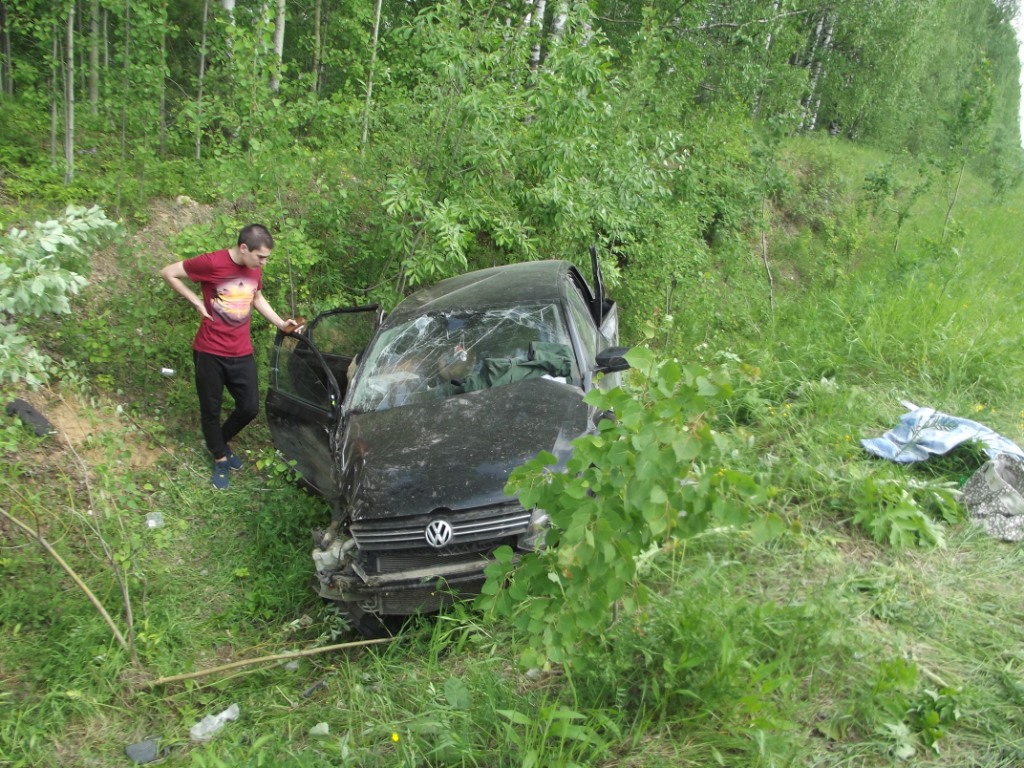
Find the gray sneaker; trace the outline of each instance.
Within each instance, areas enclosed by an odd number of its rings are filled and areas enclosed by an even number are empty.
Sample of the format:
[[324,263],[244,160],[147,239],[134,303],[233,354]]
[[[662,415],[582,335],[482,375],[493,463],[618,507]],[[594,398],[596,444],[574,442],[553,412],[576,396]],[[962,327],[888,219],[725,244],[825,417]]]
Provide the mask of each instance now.
[[229,468],[229,460],[214,461],[213,468],[212,483],[214,488],[220,490],[224,490],[228,488],[229,484],[228,472]]

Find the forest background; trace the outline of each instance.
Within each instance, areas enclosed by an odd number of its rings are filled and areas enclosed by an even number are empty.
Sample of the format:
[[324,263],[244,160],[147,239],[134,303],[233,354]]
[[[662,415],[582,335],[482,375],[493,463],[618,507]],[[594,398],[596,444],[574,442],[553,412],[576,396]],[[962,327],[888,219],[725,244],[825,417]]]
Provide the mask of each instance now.
[[[903,398],[981,419],[1018,441],[1023,433],[1019,321],[1021,216],[1020,73],[1012,2],[945,0],[523,3],[131,2],[0,2],[0,220],[9,228],[0,252],[0,387],[89,428],[63,431],[60,452],[9,420],[2,431],[0,765],[122,765],[125,745],[157,735],[171,765],[891,765],[1019,766],[1024,760],[1021,597],[1014,588],[1019,552],[965,525],[954,489],[985,460],[977,449],[920,470],[869,462],[855,442],[896,422]],[[518,491],[570,516],[589,489],[625,516],[627,536],[586,519],[591,544],[558,549],[583,578],[561,583],[542,559],[516,578],[532,588],[408,628],[387,648],[292,662],[220,679],[149,688],[156,677],[272,651],[318,648],[348,633],[309,593],[308,529],[324,512],[295,488],[258,429],[243,448],[259,469],[224,500],[209,497],[186,372],[194,317],[156,278],[159,265],[227,244],[247,220],[266,222],[278,241],[266,278],[271,303],[291,315],[374,301],[391,306],[412,287],[478,267],[537,258],[585,259],[595,244],[639,366],[615,402],[632,475],[614,482],[599,443],[578,448],[594,471],[581,484],[545,488],[539,468],[523,470]],[[244,717],[209,745],[189,744],[188,725],[238,700]],[[40,541],[60,552],[114,616],[105,622]]]

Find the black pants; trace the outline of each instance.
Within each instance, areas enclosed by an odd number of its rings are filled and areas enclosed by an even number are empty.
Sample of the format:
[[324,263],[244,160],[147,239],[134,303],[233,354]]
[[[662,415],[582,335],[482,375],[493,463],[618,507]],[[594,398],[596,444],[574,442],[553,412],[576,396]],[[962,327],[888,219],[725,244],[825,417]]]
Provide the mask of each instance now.
[[[253,355],[241,357],[222,357],[193,350],[196,388],[199,400],[201,427],[207,447],[215,459],[225,457],[227,449],[227,443],[257,416],[259,411],[259,391],[256,365]],[[225,421],[221,423],[223,392],[226,387],[234,400],[234,409]]]

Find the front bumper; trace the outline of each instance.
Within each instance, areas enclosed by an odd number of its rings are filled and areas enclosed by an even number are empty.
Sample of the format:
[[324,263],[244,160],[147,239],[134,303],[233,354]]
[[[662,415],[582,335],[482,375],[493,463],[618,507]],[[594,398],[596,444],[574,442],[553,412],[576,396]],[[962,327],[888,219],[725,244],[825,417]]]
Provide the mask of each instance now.
[[455,574],[444,577],[433,574],[419,578],[399,579],[390,579],[385,583],[370,584],[351,572],[317,573],[319,595],[325,599],[356,606],[361,613],[383,616],[405,616],[421,613],[431,613],[439,611],[457,600],[475,596],[479,593],[484,581],[482,566],[471,573]]
[[313,558],[317,566],[318,593],[325,599],[357,606],[361,612],[378,615],[407,615],[436,612],[457,599],[478,594],[484,580],[483,570],[493,559],[486,553],[440,556],[428,560],[416,552],[360,552],[351,538],[341,537],[332,542],[327,549],[314,549]]
[[[478,595],[485,580],[484,569],[494,561],[493,553],[499,546],[508,546],[518,554],[536,548],[548,524],[547,515],[540,511],[522,513],[521,509],[514,515],[516,523],[484,527],[499,536],[486,536],[478,523],[461,522],[462,514],[449,514],[446,519],[455,520],[454,534],[448,546],[433,548],[424,546],[423,531],[427,522],[390,524],[390,529],[378,528],[372,539],[364,525],[358,534],[338,536],[314,549],[318,590],[321,597],[358,608],[360,612],[380,616],[405,616],[438,611],[458,599]],[[362,546],[368,540],[374,546]]]

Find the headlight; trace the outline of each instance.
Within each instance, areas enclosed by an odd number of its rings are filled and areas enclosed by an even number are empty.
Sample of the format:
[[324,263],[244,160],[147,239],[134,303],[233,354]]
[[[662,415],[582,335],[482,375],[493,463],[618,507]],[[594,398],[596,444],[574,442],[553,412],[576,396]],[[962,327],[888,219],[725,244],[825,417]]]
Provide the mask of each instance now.
[[541,509],[534,509],[526,531],[518,537],[518,548],[522,551],[536,551],[544,546],[544,537],[549,527],[550,519],[547,513]]

